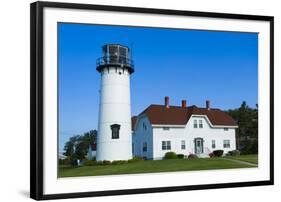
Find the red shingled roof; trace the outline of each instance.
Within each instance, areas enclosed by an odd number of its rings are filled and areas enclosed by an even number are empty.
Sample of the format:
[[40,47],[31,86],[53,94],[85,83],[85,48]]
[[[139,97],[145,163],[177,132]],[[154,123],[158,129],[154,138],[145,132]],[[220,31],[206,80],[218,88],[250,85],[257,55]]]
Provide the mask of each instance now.
[[[174,106],[169,106],[169,108],[168,108],[163,105],[150,105],[148,108],[143,111],[140,115],[145,114],[147,115],[151,123],[151,124],[168,125],[186,125],[191,115],[206,115],[212,124],[213,125],[233,126],[237,126],[236,122],[234,121],[232,117],[225,112],[224,112],[219,109],[213,108],[209,109],[205,108],[199,108],[195,106],[186,107]],[[132,126],[134,126],[136,122],[136,116],[132,117]]]
[[131,125],[132,129],[133,130],[137,120],[137,116],[133,116],[131,119],[131,121],[132,127]]

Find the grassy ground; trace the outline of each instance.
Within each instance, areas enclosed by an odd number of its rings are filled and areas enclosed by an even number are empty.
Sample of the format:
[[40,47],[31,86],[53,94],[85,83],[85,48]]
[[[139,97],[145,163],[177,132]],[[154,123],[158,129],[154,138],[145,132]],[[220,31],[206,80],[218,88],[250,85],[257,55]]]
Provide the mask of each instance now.
[[200,158],[202,159],[181,159],[159,160],[151,160],[128,163],[120,165],[106,165],[86,166],[78,167],[64,166],[60,166],[59,171],[59,177],[64,177],[87,176],[107,175],[122,174],[145,173],[166,172],[181,171],[204,170],[219,169],[242,168],[248,168],[254,166],[251,166],[227,160],[223,158],[204,158],[206,159]]
[[251,163],[258,164],[258,155],[254,154],[250,154],[252,155],[247,155],[233,156],[233,157],[231,156],[225,157],[228,158],[239,160],[244,161]]

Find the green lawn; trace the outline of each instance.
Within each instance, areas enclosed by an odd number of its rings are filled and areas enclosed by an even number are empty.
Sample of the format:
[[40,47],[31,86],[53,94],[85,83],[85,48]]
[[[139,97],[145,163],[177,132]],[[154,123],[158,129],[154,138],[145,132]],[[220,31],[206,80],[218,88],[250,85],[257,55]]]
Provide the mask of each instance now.
[[231,156],[225,157],[228,158],[239,160],[244,161],[251,163],[258,164],[258,155],[256,154],[250,154],[252,155],[247,155],[233,156],[233,157]]
[[223,158],[201,158],[199,159],[181,159],[159,160],[149,160],[130,163],[123,164],[119,165],[104,165],[86,166],[78,167],[64,166],[60,166],[59,171],[59,177],[65,177],[86,176],[109,175],[122,174],[145,173],[165,172],[182,171],[202,170],[221,169],[240,168],[244,168],[257,167],[255,166],[251,166],[231,161],[227,160]]

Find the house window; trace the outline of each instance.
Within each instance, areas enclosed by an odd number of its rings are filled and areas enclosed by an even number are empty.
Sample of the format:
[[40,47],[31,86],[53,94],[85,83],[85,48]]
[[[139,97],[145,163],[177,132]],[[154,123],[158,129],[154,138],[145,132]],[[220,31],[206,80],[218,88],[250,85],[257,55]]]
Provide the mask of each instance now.
[[144,142],[143,145],[143,152],[147,152],[147,142]]
[[228,128],[224,128],[224,131],[228,131]]
[[171,150],[171,141],[162,141],[162,150]]
[[194,124],[193,122],[194,126],[194,128],[198,128],[197,121],[198,120],[194,120]]
[[181,149],[183,150],[187,149],[186,148],[185,140],[182,140],[181,143]]
[[163,127],[163,130],[170,130],[170,128],[168,127]]
[[199,120],[199,128],[203,128],[203,121],[201,120]]
[[223,147],[226,148],[230,148],[230,140],[224,140],[223,143]]
[[146,130],[147,128],[145,123],[143,121],[143,129]]
[[212,140],[212,148],[216,148],[216,145],[215,140]]
[[120,125],[118,124],[114,124],[110,126],[112,131],[112,139],[119,139],[119,135]]

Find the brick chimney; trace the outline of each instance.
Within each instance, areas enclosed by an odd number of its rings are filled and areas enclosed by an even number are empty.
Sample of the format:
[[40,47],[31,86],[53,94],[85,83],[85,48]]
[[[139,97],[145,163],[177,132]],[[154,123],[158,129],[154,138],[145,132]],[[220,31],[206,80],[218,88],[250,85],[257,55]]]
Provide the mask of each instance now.
[[187,104],[186,106],[186,100],[182,100],[182,108],[186,108]]
[[165,107],[168,108],[169,108],[169,97],[167,96],[166,95],[164,99],[165,103]]
[[210,110],[210,101],[208,100],[206,100],[206,109]]

